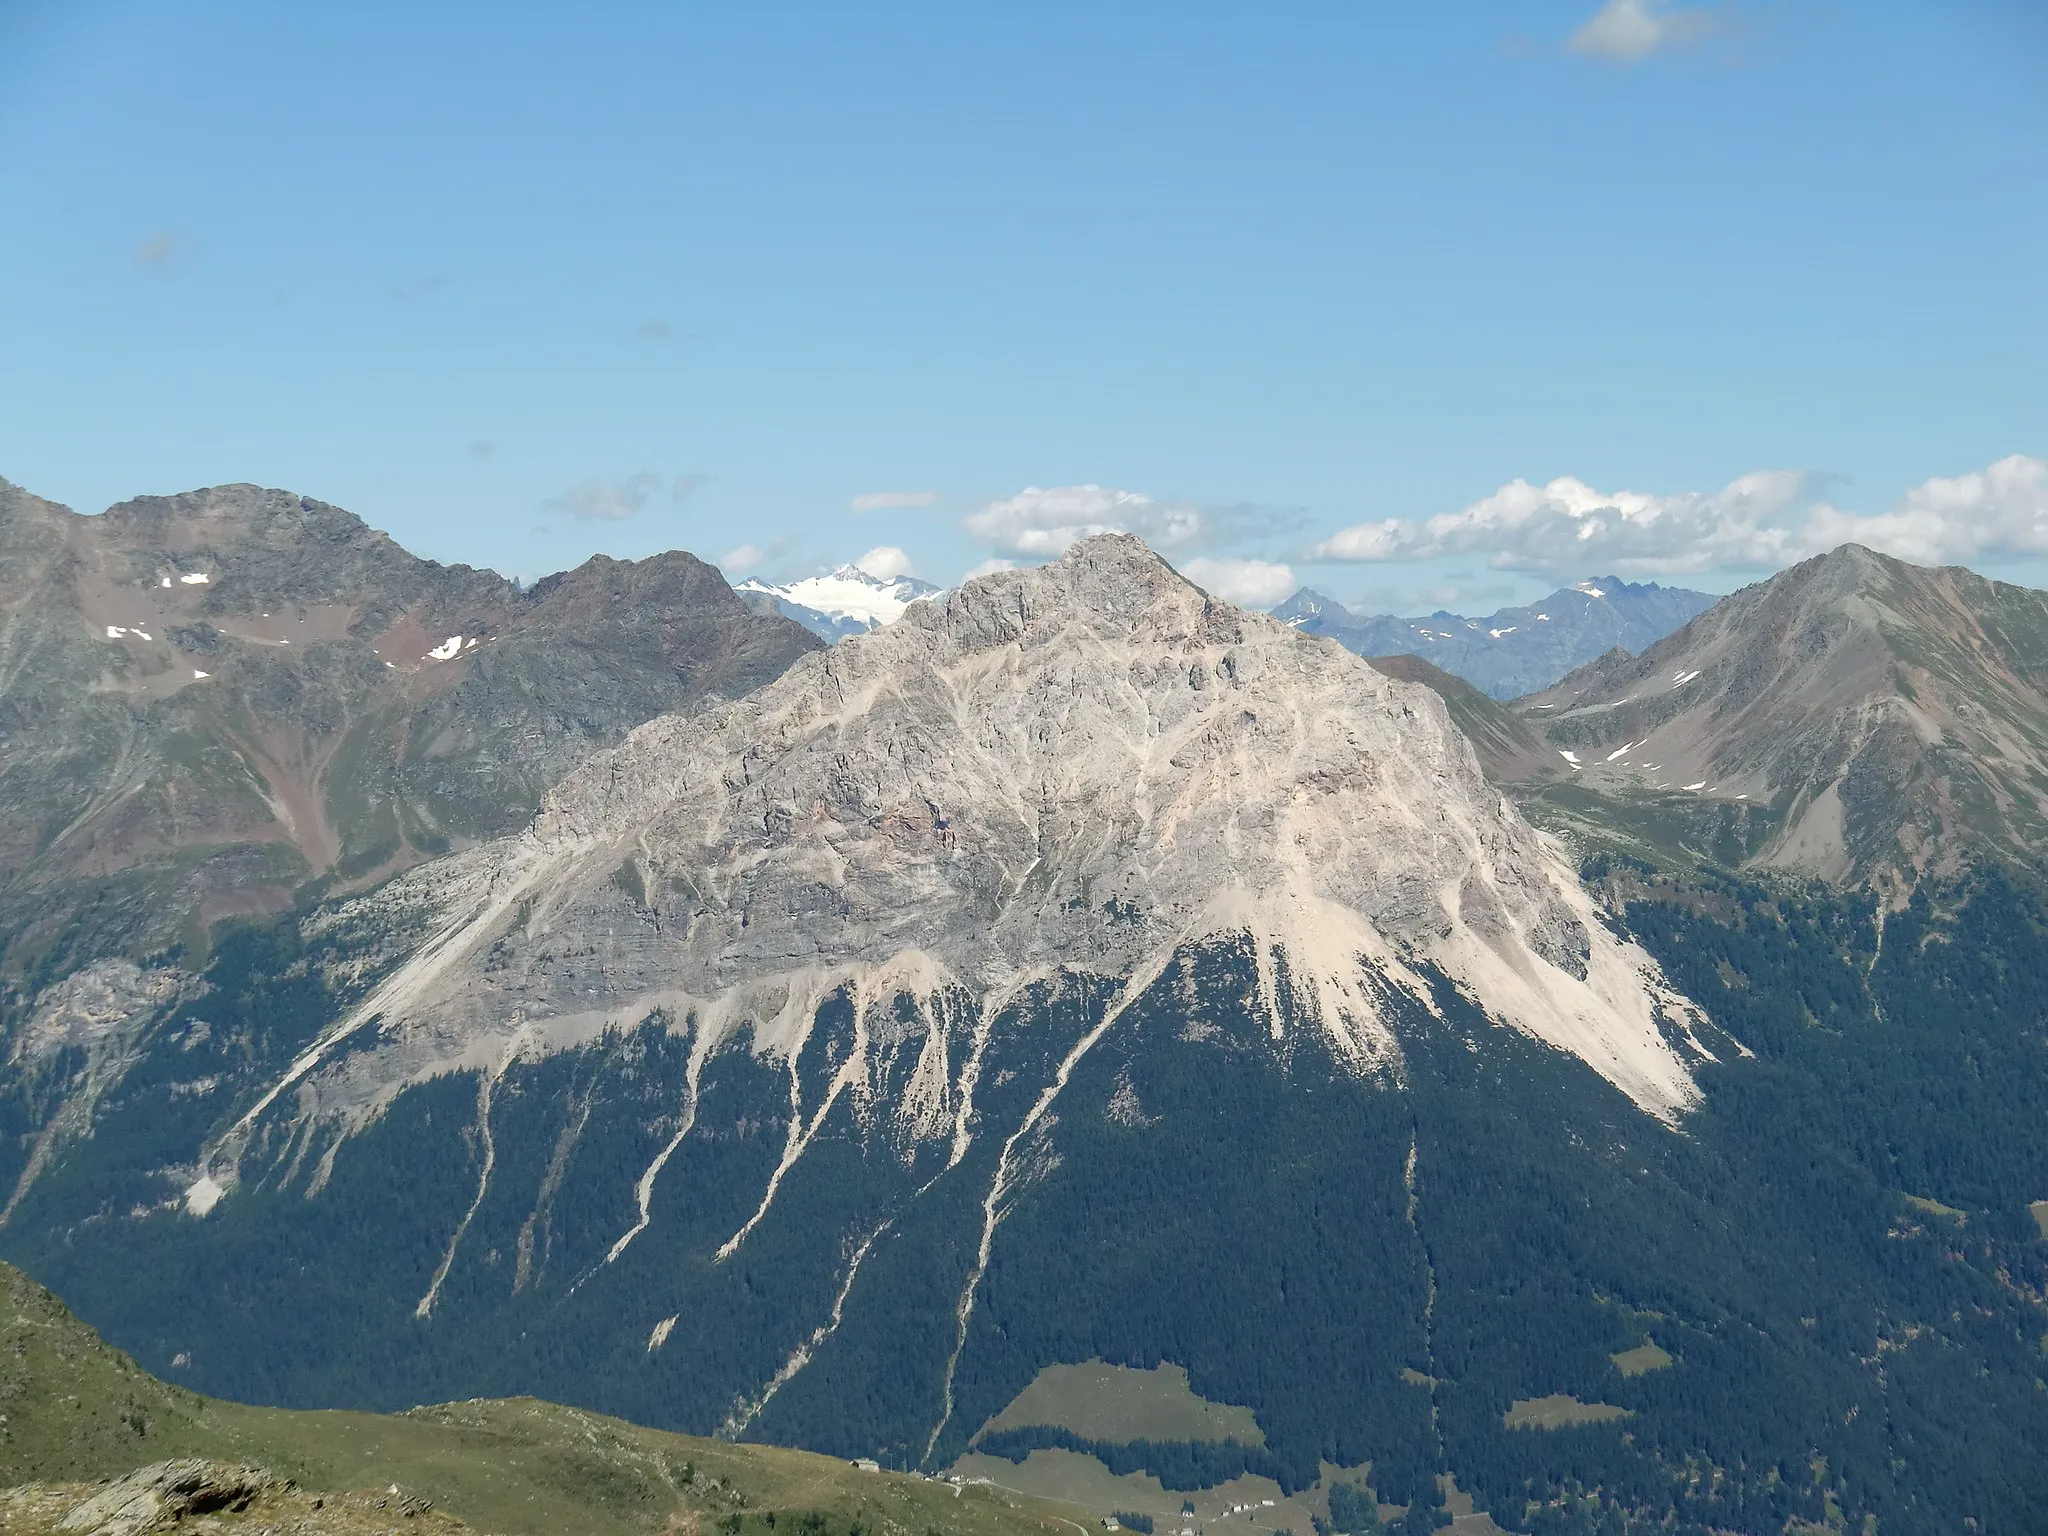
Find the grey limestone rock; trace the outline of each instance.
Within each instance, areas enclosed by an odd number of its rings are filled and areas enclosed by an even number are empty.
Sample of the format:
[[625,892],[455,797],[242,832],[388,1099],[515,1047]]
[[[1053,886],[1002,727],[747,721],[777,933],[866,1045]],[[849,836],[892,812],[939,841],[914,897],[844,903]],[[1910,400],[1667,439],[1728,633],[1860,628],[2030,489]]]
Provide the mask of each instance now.
[[795,1054],[824,998],[850,992],[863,1030],[879,1039],[913,1016],[929,1031],[921,1135],[958,1134],[978,1046],[1002,999],[1037,981],[1080,972],[1114,979],[1132,996],[1188,945],[1225,935],[1253,944],[1269,1008],[1283,983],[1358,1071],[1398,1077],[1401,1061],[1382,1003],[1396,989],[1429,1004],[1434,974],[1468,991],[1498,1019],[1583,1058],[1653,1113],[1675,1116],[1694,1096],[1686,1062],[1663,1038],[1659,1010],[1682,1009],[1646,956],[1599,924],[1568,860],[1490,786],[1436,693],[1389,677],[1335,644],[1209,597],[1133,538],[1103,535],[1039,570],[998,573],[911,608],[893,625],[805,658],[774,682],[729,705],[652,720],[566,778],[523,832],[425,865],[358,904],[424,918],[424,942],[352,1013],[318,1041],[220,1143],[198,1204],[231,1183],[240,1136],[292,1084],[302,1111],[364,1120],[412,1080],[566,1048],[664,1013],[704,1051],[744,1030],[758,1051]]

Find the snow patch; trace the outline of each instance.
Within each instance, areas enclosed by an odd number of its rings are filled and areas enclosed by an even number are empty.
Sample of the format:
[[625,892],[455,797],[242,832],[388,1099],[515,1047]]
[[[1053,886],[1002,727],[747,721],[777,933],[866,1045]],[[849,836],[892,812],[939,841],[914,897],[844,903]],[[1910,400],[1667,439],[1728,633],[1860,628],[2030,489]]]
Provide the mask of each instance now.
[[204,1218],[213,1210],[225,1193],[224,1187],[208,1175],[203,1175],[184,1192],[184,1205],[187,1213],[197,1218]]
[[679,1315],[672,1315],[657,1322],[651,1331],[646,1352],[651,1355],[660,1349],[670,1337],[679,1319]]
[[197,669],[193,669],[192,674],[192,679],[197,680],[209,678],[211,674],[203,670]]
[[1503,628],[1489,629],[1490,637],[1497,640],[1516,631],[1516,625]]
[[452,658],[462,649],[464,636],[458,634],[449,637],[441,644],[431,649],[427,654],[430,659],[443,660]]
[[[182,584],[189,585],[207,584],[210,579],[208,572],[185,573],[178,578]],[[170,584],[166,581],[166,585]]]
[[1578,766],[1581,760],[1575,751],[1568,749],[1559,749],[1559,755],[1574,766]]

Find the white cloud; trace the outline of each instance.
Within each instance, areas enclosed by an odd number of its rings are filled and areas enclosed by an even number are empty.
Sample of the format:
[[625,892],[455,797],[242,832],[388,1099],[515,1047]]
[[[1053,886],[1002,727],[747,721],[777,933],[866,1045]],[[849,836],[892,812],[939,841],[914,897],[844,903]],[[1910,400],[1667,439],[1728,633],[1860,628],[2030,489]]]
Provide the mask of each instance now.
[[1140,535],[1156,548],[1169,549],[1188,544],[1204,532],[1203,511],[1187,503],[1157,501],[1143,494],[1087,484],[1046,489],[1031,486],[1015,496],[990,502],[962,521],[969,534],[995,548],[1022,555],[1057,556],[1077,540],[1104,532],[1119,531]]
[[882,491],[858,494],[851,499],[848,507],[855,512],[924,508],[936,504],[940,498],[936,491]]
[[1688,46],[1711,36],[1723,26],[1723,17],[1713,8],[1705,6],[1675,6],[1671,0],[1606,0],[1605,4],[1570,37],[1567,45],[1575,52],[1621,64],[1635,63],[1657,52]]
[[651,472],[642,472],[615,484],[598,478],[586,479],[546,504],[548,510],[565,513],[575,519],[613,521],[631,518],[642,509],[651,493],[662,484],[662,477]]
[[1197,557],[1182,564],[1180,568],[1189,579],[1211,593],[1243,606],[1261,608],[1274,606],[1289,597],[1300,585],[1288,565],[1255,559],[1216,559]]
[[1803,531],[1807,551],[1814,552],[1853,541],[1918,564],[1960,563],[1984,556],[2048,553],[2048,460],[2013,454],[1979,471],[1952,477],[1934,477],[1911,489],[1890,512],[1863,517],[1825,505],[1814,508]]
[[855,562],[858,569],[880,581],[915,574],[912,561],[903,549],[891,546],[880,546],[869,551]]
[[739,546],[720,557],[718,564],[723,572],[730,576],[743,574],[761,564],[767,558],[767,552],[759,545],[748,543]]
[[963,583],[983,576],[1016,569],[1016,562],[1005,558],[995,557],[983,561],[964,572],[961,578]]
[[1603,493],[1568,476],[1538,487],[1519,479],[1460,511],[1417,521],[1391,519],[1347,527],[1311,548],[1309,558],[1330,561],[1392,562],[1486,553],[1494,567],[1579,576],[1592,570],[1660,574],[1697,572],[1726,567],[1774,569],[1852,541],[1919,564],[1956,563],[1987,556],[2048,553],[2048,461],[2014,454],[1978,472],[1930,479],[1910,489],[1890,511],[1865,516],[1805,498],[1809,477],[1798,471],[1764,470],[1741,476],[1719,492],[1660,495],[1631,491]]
[[1798,549],[1792,533],[1779,521],[1798,501],[1807,477],[1798,471],[1764,470],[1742,476],[1718,493],[1662,496],[1630,491],[1603,493],[1573,477],[1560,477],[1539,488],[1520,478],[1458,512],[1441,514],[1421,522],[1394,519],[1348,526],[1312,548],[1311,559],[1367,562],[1426,559],[1460,554],[1489,554],[1496,568],[1580,573],[1594,568],[1656,572],[1698,571],[1721,566],[1774,566],[1784,563]]

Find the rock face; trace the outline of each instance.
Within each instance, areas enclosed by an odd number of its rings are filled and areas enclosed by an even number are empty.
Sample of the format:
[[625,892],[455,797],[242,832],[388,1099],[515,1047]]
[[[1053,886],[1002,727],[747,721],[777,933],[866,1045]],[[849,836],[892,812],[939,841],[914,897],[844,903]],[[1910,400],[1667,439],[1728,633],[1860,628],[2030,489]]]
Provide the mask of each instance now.
[[201,950],[207,923],[224,916],[281,909],[312,881],[347,890],[437,853],[518,827],[548,787],[590,751],[657,713],[747,692],[817,644],[792,623],[749,613],[714,570],[681,553],[632,564],[600,558],[524,591],[494,573],[421,561],[343,510],[284,492],[240,485],[130,502],[84,518],[0,481],[0,940],[13,973],[51,978],[107,952],[138,954],[175,942]]
[[278,1483],[269,1472],[194,1458],[158,1462],[114,1480],[109,1486],[76,1506],[56,1522],[59,1531],[84,1533],[88,1536],[139,1536],[175,1525],[188,1517],[243,1509]]
[[1684,1014],[1643,955],[1596,920],[1569,864],[1490,786],[1435,693],[1396,681],[1333,645],[1207,597],[1131,537],[1100,536],[1043,570],[987,576],[871,635],[805,660],[750,697],[708,712],[655,720],[569,776],[522,834],[428,865],[363,905],[425,918],[429,935],[403,964],[250,1109],[201,1186],[205,1201],[232,1181],[239,1140],[288,1086],[317,1114],[365,1121],[408,1082],[578,1045],[661,1012],[695,1040],[696,1063],[735,1032],[793,1063],[828,999],[851,997],[856,1045],[829,1092],[866,1096],[886,1057],[908,1050],[917,1063],[899,1112],[918,1136],[961,1142],[969,1133],[982,1052],[1005,1001],[1070,973],[1098,976],[1135,998],[1192,945],[1241,939],[1255,955],[1265,1014],[1281,1030],[1283,990],[1357,1071],[1399,1079],[1399,1050],[1381,1015],[1391,993],[1426,1002],[1439,972],[1497,1017],[1590,1065],[1652,1114],[1674,1117],[1694,1095],[1669,1014]]
[[2032,861],[2048,843],[2048,594],[1991,581],[1959,568],[1926,569],[1848,544],[1731,596],[1639,657],[1609,654],[1515,707],[1562,753],[1570,753],[1588,787],[1623,796],[1661,795],[1764,808],[1768,829],[1752,850],[1754,861],[1841,880],[1892,886],[1955,871],[1972,851]]
[[1714,604],[1711,595],[1652,583],[1633,584],[1608,575],[1563,588],[1532,604],[1500,610],[1482,619],[1440,611],[1423,618],[1359,614],[1310,589],[1301,589],[1273,614],[1305,632],[1328,636],[1363,656],[1414,654],[1498,700],[1508,700],[1549,686],[1573,669],[1616,647],[1636,654]]

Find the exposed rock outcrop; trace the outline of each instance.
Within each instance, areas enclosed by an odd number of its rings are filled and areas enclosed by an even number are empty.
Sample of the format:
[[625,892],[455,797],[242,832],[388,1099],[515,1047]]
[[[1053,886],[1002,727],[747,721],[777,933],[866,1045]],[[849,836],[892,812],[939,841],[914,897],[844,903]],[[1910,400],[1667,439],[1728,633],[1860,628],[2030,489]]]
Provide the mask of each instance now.
[[366,902],[423,920],[428,935],[406,963],[298,1062],[227,1136],[210,1178],[229,1182],[242,1135],[293,1084],[301,1111],[362,1121],[411,1080],[565,1047],[661,1012],[695,1032],[697,1058],[737,1030],[751,1030],[755,1049],[795,1055],[825,999],[849,992],[859,1018],[892,1039],[905,1006],[928,1032],[915,1087],[925,1135],[962,1135],[982,1036],[1004,1000],[1039,978],[1084,971],[1141,991],[1183,946],[1224,935],[1251,941],[1276,1031],[1284,986],[1357,1070],[1399,1078],[1399,1051],[1380,1014],[1392,991],[1429,1001],[1433,974],[1446,977],[1500,1019],[1584,1060],[1650,1112],[1675,1116],[1692,1098],[1677,1000],[1643,954],[1598,922],[1569,862],[1491,786],[1435,693],[1394,680],[1336,645],[1208,597],[1132,538],[1103,535],[1044,568],[985,577],[796,667],[750,697],[707,712],[654,720],[565,780],[524,833],[426,866]]

